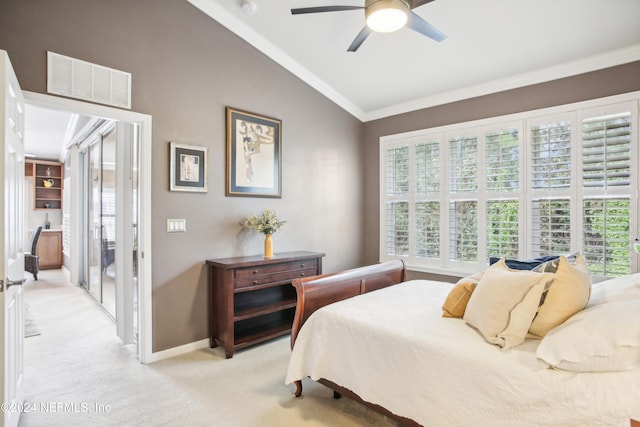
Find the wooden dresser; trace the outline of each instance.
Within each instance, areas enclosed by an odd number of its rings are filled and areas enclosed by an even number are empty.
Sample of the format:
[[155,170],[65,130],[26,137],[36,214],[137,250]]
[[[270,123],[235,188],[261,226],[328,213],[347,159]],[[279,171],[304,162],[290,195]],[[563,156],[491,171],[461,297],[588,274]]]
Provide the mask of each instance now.
[[273,259],[266,259],[262,256],[237,257],[207,260],[209,284],[209,338],[211,347],[223,346],[227,358],[232,358],[234,350],[290,333],[296,304],[296,294],[291,282],[294,278],[322,274],[322,253],[308,252],[277,253]]

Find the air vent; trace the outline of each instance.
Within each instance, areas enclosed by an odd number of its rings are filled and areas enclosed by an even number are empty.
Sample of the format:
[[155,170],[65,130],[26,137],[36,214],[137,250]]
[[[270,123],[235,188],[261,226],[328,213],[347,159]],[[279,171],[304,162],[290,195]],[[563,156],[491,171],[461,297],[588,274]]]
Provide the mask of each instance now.
[[51,52],[48,52],[48,74],[47,89],[48,93],[130,109],[131,105],[131,74]]

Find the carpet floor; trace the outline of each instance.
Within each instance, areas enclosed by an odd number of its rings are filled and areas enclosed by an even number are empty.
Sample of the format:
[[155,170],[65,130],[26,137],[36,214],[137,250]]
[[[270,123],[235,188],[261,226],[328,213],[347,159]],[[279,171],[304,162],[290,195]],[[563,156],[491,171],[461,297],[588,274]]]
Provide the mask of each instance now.
[[225,359],[221,349],[204,349],[147,365],[139,364],[133,346],[124,346],[116,336],[114,324],[83,290],[70,284],[61,270],[49,270],[40,272],[38,281],[29,280],[25,285],[25,301],[41,334],[25,339],[25,393],[26,411],[21,415],[20,426],[211,426],[219,427],[288,426],[388,427],[395,426],[394,422],[346,398],[334,400],[330,390],[310,380],[305,380],[303,398],[293,397],[295,387],[284,384],[289,354],[289,336],[284,337],[237,352],[232,359]]
[[25,303],[23,308],[24,312],[24,337],[26,338],[34,336],[40,335],[40,332],[32,315],[31,310],[29,304]]

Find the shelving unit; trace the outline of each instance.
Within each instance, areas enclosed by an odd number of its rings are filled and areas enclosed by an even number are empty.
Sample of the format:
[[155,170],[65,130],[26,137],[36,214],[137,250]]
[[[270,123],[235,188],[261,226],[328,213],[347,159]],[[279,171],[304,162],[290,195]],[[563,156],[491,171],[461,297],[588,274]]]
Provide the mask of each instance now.
[[[25,176],[29,176],[34,178],[34,210],[58,210],[62,208],[63,180],[64,169],[62,163],[43,160],[32,160],[25,162]],[[54,184],[50,187],[46,187],[44,182],[51,180]]]
[[224,347],[227,358],[231,358],[236,350],[286,334],[290,332],[296,307],[296,293],[291,281],[295,278],[322,274],[322,253],[308,252],[290,252],[278,254],[272,259],[265,259],[261,256],[227,258],[223,259],[207,260],[209,279],[209,300],[210,344],[212,348],[220,345]]

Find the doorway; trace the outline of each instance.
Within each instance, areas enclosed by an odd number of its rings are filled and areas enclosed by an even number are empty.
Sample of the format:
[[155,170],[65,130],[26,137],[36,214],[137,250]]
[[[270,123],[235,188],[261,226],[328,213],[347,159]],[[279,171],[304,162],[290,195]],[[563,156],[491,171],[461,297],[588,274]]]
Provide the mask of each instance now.
[[[100,145],[79,144],[77,140],[69,147],[68,166],[70,171],[68,187],[65,191],[69,199],[70,221],[69,245],[71,252],[67,266],[72,283],[85,284],[89,292],[116,321],[117,331],[125,343],[137,341],[138,359],[144,364],[151,361],[151,247],[150,243],[151,227],[150,215],[151,153],[151,117],[143,114],[47,95],[25,92],[25,99],[28,104],[59,111],[65,111],[91,117],[101,117]],[[137,140],[129,150],[113,150],[120,135]],[[118,290],[118,285],[110,288],[109,283],[125,283],[124,274],[128,274],[128,288]],[[129,168],[115,168],[121,161],[137,163]],[[89,234],[89,213],[97,220]],[[125,208],[130,213],[128,221],[120,221]],[[115,191],[127,184],[127,191]],[[135,326],[139,332],[136,338],[133,333]],[[83,187],[83,181],[93,183]],[[132,170],[137,175],[132,179]],[[89,133],[82,139],[88,139]]]

